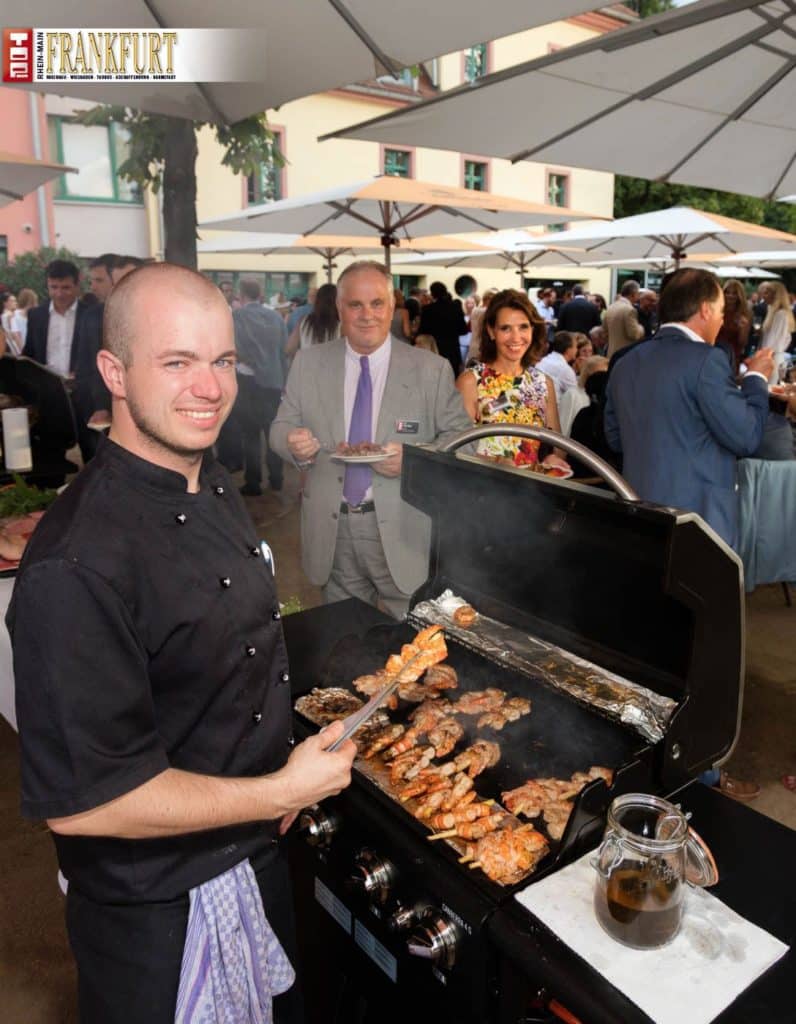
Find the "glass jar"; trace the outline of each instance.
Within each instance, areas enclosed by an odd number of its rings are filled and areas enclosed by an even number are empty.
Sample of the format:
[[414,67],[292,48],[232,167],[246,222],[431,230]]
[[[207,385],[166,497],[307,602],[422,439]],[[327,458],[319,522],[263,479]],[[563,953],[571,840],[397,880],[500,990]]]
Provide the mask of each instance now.
[[603,841],[592,863],[597,873],[594,897],[595,913],[604,930],[619,942],[637,949],[651,949],[667,944],[676,936],[682,919],[685,883],[707,887],[718,881],[718,871],[710,850],[689,826],[686,818],[678,807],[661,798],[647,794],[626,794],[615,799],[609,808]]

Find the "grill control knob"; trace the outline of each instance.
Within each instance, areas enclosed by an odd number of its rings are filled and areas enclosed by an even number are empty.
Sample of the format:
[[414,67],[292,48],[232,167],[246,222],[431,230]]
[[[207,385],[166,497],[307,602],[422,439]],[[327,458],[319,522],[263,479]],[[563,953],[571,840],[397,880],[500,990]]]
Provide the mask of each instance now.
[[382,904],[386,901],[391,886],[395,878],[396,871],[394,867],[386,858],[382,858],[372,850],[364,848],[355,857],[354,868],[349,880],[349,884],[366,895],[374,902]]
[[387,925],[389,930],[394,933],[407,931],[416,924],[424,912],[425,908],[417,905],[399,905],[387,919]]
[[339,828],[339,820],[335,815],[328,813],[318,805],[314,805],[301,811],[298,822],[298,828],[310,845],[314,846],[325,847],[329,845],[333,837]]
[[410,955],[429,960],[434,965],[451,969],[455,963],[456,951],[459,940],[458,929],[440,912],[429,908],[424,914],[407,939],[407,949]]

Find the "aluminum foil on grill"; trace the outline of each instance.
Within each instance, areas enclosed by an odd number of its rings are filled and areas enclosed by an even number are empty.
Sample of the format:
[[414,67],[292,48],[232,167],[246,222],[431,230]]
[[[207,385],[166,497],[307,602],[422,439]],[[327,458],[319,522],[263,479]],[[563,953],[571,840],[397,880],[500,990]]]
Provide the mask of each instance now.
[[409,614],[408,621],[418,628],[431,624],[440,624],[461,644],[480,653],[499,665],[510,666],[521,673],[535,677],[633,728],[646,739],[655,742],[663,738],[670,718],[677,706],[677,702],[643,687],[554,645],[494,619],[478,614],[470,626],[460,626],[454,617],[456,610],[468,604],[450,590],[446,590],[436,598],[418,603]]

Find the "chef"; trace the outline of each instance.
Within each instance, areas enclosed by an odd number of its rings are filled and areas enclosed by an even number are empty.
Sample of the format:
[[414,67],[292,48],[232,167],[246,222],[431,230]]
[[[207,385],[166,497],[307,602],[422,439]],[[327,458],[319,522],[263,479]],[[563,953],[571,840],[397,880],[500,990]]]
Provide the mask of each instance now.
[[[236,397],[235,354],[231,313],[220,292],[201,274],[163,263],[143,267],[125,278],[108,299],[99,368],[112,397],[112,428],[96,457],[45,515],[26,551],[6,621],[12,637],[21,746],[23,814],[48,821],[68,888],[66,912],[69,939],[77,961],[81,1021],[86,1024],[171,1024],[187,978],[195,984],[184,936],[206,903],[199,895],[241,868],[252,872],[262,900],[256,925],[274,929],[276,945],[295,963],[288,875],[279,841],[300,808],[348,786],[355,747],[350,741],[334,754],[327,749],[342,731],[339,723],[294,748],[290,730],[290,678],[273,578],[237,490],[209,452]],[[301,1019],[296,986],[274,999],[275,1021]]]

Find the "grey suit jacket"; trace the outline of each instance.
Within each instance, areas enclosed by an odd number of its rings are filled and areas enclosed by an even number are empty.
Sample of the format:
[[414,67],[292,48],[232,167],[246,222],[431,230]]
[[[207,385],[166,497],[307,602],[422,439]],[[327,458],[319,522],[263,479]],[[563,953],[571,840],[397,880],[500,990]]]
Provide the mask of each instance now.
[[[431,443],[472,426],[454,384],[450,363],[437,355],[405,345],[393,339],[388,374],[378,419],[375,443]],[[293,461],[287,443],[288,432],[298,427],[307,427],[322,444],[345,440],[344,408],[345,340],[339,339],[298,351],[290,371],[283,398],[270,432],[270,446],[287,461]],[[372,486],[378,525],[389,570],[398,588],[409,595],[427,577],[430,535],[429,517],[400,500],[400,478],[386,478],[374,472]],[[302,556],[304,571],[315,585],[327,583],[332,569],[340,506],[343,495],[344,466],[330,460],[330,453],[321,451],[309,472],[302,503]],[[417,422],[417,433],[398,432],[398,421]]]

